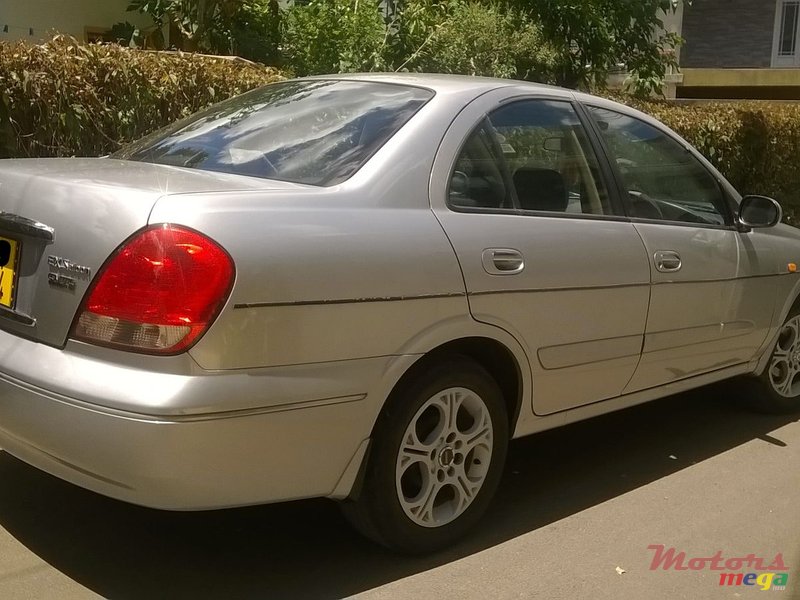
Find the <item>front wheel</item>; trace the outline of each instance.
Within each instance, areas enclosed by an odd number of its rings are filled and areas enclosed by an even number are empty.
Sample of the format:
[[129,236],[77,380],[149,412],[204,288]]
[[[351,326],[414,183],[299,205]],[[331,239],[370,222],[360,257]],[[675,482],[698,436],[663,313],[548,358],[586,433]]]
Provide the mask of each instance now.
[[764,371],[755,381],[759,383],[754,391],[751,404],[754,408],[762,412],[784,414],[800,411],[800,311],[796,310],[789,315],[779,332],[777,341]]
[[420,373],[391,396],[376,425],[362,492],[357,499],[344,502],[342,508],[349,520],[366,536],[394,550],[411,553],[430,552],[448,545],[463,535],[484,513],[499,482],[505,458],[508,440],[508,419],[502,394],[497,383],[480,365],[469,359],[458,357],[439,364]]

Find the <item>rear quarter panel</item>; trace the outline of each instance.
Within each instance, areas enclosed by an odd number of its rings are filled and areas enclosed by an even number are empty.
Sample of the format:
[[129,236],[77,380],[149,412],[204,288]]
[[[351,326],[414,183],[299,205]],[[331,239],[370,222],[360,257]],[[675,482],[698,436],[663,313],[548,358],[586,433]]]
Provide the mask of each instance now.
[[[237,274],[232,294],[220,317],[190,352],[201,367],[212,370],[263,367],[425,352],[438,336],[434,330],[469,318],[463,280],[454,251],[430,208],[428,187],[434,155],[455,114],[479,92],[457,88],[438,94],[355,174],[341,185],[324,188],[309,186],[288,192],[240,191],[227,193],[170,195],[159,199],[150,216],[150,223],[175,222],[200,230],[218,241],[234,258]],[[470,336],[470,327],[456,328]]]
[[404,353],[409,340],[439,322],[468,313],[463,284],[453,251],[433,214],[427,208],[388,208],[344,200],[336,191],[311,191],[307,195],[297,194],[290,197],[260,193],[171,196],[158,201],[150,221],[180,223],[204,232],[223,246],[235,260],[236,280],[230,299],[215,324],[189,353],[205,369],[235,369],[352,359]]

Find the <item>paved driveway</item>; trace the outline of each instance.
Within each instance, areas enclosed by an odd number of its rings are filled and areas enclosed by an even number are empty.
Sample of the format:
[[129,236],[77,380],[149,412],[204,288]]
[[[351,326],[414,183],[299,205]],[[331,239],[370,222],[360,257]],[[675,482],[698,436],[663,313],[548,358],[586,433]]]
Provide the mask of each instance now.
[[649,570],[653,552],[646,546],[659,543],[687,553],[687,558],[711,556],[720,549],[725,558],[759,555],[771,560],[780,552],[790,574],[787,591],[766,591],[764,598],[800,599],[800,422],[796,418],[752,415],[729,405],[730,391],[710,387],[514,442],[497,500],[475,535],[451,551],[428,558],[400,558],[376,548],[352,533],[332,503],[320,500],[206,513],[166,513],[126,505],[62,483],[0,452],[0,596],[3,600],[91,598],[341,598],[483,598],[701,599],[763,597],[758,587],[720,587],[718,572],[703,570]]

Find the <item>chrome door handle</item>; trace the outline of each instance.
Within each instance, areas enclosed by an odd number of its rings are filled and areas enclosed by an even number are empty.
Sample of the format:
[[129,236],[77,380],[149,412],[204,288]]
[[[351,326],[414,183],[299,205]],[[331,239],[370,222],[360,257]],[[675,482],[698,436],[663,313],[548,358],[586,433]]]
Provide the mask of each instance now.
[[491,248],[483,251],[482,256],[482,262],[484,270],[491,275],[512,275],[522,272],[524,268],[524,260],[521,252],[515,249],[501,248]]
[[676,252],[672,251],[658,251],[654,253],[654,258],[656,269],[660,272],[668,273],[672,272],[676,272],[680,270],[682,266],[680,255]]

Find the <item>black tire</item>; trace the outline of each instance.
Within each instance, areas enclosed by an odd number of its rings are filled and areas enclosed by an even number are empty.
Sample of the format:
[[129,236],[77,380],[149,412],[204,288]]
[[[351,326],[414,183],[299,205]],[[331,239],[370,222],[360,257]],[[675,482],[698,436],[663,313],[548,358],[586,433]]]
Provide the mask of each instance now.
[[[428,553],[450,545],[463,536],[484,514],[499,483],[506,456],[509,434],[508,416],[501,391],[496,381],[477,363],[469,358],[458,356],[439,363],[416,374],[391,395],[376,424],[362,488],[358,497],[341,503],[342,511],[354,527],[367,537],[392,550],[412,554]],[[461,407],[467,407],[466,396],[475,411],[481,410],[474,398],[482,402],[490,419],[491,441],[482,442],[480,451],[485,458],[486,447],[492,446],[488,469],[483,465],[476,452],[466,453],[464,442],[446,442],[451,437],[455,440],[456,432],[440,438],[437,427],[446,432],[446,417],[435,399],[445,397],[439,394],[451,388],[462,388],[473,394],[462,394]],[[424,454],[419,463],[411,462],[404,470],[399,464],[400,451],[413,419],[417,432],[422,430],[420,424],[441,417],[441,423],[420,437],[432,439],[430,456]],[[433,499],[424,506],[434,506],[442,497],[441,509],[419,510],[429,514],[429,526],[421,525],[408,513],[410,502],[405,497],[405,509],[400,496],[406,496],[406,479],[413,487],[415,479],[420,488],[419,499],[426,495],[425,488],[432,489],[438,487],[434,477],[441,477],[443,471],[448,479],[438,479],[440,488],[426,497]],[[453,508],[470,495],[452,479],[474,468],[485,471],[480,486],[464,509]],[[469,426],[470,413],[463,420],[467,431],[478,430],[477,419]],[[434,510],[441,510],[444,515],[441,525],[435,525]],[[458,418],[450,420],[457,424],[463,414],[459,407]],[[473,434],[462,433],[460,423],[458,431],[466,437]],[[450,503],[446,501],[450,493],[454,496]]]
[[[770,357],[763,372],[757,377],[751,377],[745,381],[746,405],[757,412],[772,414],[789,414],[800,412],[800,372],[791,378],[797,384],[785,387],[778,384],[786,379],[781,377],[785,365],[794,368],[800,369],[800,307],[795,307],[790,312],[781,328],[775,346],[770,352]],[[792,349],[786,361],[775,361],[775,357],[780,353],[786,354],[785,351],[790,345]],[[787,330],[795,329],[793,335],[797,338],[793,343]],[[779,392],[778,388],[783,389],[783,393]]]

